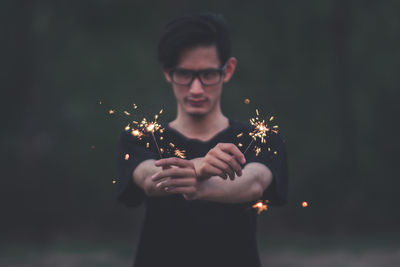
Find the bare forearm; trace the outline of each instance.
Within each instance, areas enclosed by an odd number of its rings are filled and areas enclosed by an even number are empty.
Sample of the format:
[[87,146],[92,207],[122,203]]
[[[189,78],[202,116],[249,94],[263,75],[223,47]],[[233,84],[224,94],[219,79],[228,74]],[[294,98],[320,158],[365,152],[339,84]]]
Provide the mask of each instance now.
[[243,174],[240,178],[236,176],[232,182],[228,179],[224,180],[219,177],[212,177],[199,183],[199,191],[198,198],[200,199],[224,203],[238,203],[254,201],[261,198],[262,194],[272,180],[272,174],[268,168],[259,163],[249,163],[243,170]]
[[154,164],[155,160],[146,160],[137,166],[134,171],[132,176],[133,182],[143,189],[147,196],[164,196],[169,194],[163,190],[159,189],[156,185],[152,180],[153,175],[161,170],[161,168],[155,166]]

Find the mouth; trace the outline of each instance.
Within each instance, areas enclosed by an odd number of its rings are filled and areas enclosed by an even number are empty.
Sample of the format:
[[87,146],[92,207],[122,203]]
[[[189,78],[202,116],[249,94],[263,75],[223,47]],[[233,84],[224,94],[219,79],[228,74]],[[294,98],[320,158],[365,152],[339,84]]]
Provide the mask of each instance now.
[[188,104],[194,107],[200,107],[204,105],[207,101],[207,99],[187,99],[187,101],[186,99],[187,103],[190,103]]

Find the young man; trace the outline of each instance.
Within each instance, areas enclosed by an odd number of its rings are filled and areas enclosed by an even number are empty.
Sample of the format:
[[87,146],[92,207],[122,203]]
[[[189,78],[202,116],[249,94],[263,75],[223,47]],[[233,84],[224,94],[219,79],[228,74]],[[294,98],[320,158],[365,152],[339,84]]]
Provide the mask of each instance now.
[[[181,17],[168,23],[159,42],[158,55],[166,80],[171,84],[177,103],[177,118],[164,126],[163,134],[156,132],[156,139],[165,150],[161,160],[151,136],[139,139],[127,131],[122,134],[119,144],[118,161],[120,176],[119,200],[131,207],[146,202],[146,214],[134,265],[138,267],[178,266],[230,266],[252,267],[260,266],[255,233],[256,212],[250,206],[257,200],[268,200],[271,205],[281,205],[287,201],[287,172],[285,147],[279,135],[271,135],[267,145],[273,149],[269,152],[265,144],[256,144],[264,148],[258,156],[250,150],[244,155],[237,145],[240,141],[245,148],[252,141],[248,134],[252,129],[249,124],[241,123],[227,118],[222,113],[220,103],[223,84],[228,82],[234,73],[238,61],[230,55],[230,38],[225,22],[221,16],[207,14]],[[176,158],[169,143],[173,143],[174,147],[186,151],[186,158]],[[130,155],[129,161],[124,159],[125,153]],[[242,138],[236,137],[243,132]],[[146,149],[146,143],[152,144]],[[277,151],[276,155],[271,151]]]

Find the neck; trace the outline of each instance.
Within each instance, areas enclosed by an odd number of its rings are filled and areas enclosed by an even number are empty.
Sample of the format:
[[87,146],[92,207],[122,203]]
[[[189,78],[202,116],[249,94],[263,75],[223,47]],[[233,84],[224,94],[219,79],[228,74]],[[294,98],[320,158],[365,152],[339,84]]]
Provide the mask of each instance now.
[[207,114],[202,116],[196,116],[187,114],[179,111],[179,108],[178,111],[177,118],[169,124],[171,128],[176,130],[188,138],[194,139],[198,139],[202,141],[206,141],[210,139],[216,135],[216,134],[225,129],[229,126],[229,120],[224,116],[220,110],[219,110],[214,113]]

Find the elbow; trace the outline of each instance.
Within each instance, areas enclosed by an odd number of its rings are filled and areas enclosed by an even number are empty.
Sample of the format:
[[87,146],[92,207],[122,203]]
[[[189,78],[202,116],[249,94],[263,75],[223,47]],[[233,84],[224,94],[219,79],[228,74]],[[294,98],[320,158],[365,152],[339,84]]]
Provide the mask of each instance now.
[[251,190],[251,201],[253,201],[261,199],[264,191],[263,186],[259,183],[254,183]]

